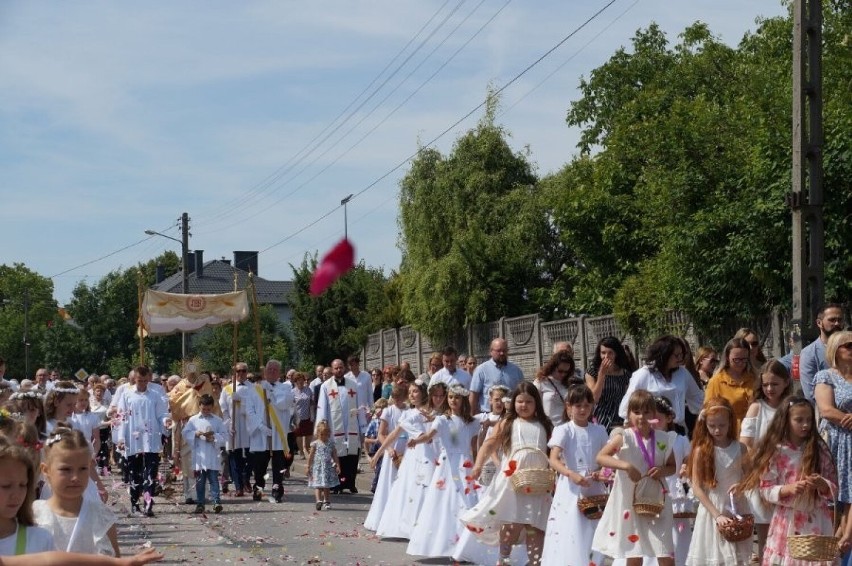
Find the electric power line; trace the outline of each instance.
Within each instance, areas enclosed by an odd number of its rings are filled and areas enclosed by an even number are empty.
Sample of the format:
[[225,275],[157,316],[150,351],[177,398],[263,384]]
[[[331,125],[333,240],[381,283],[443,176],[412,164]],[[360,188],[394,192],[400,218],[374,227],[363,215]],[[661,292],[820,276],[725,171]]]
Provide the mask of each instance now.
[[[452,10],[436,28],[381,82],[357,108],[351,109],[365,93],[370,90],[373,86],[391,66],[425,30],[450,1],[446,0],[406,44],[353,100],[330,122],[283,165],[265,179],[256,185],[248,194],[234,200],[231,205],[226,205],[221,212],[214,214],[209,222],[213,222],[233,212],[235,205],[238,209],[254,198],[254,196],[265,192],[320,147],[327,139],[338,131],[344,125],[404,67],[407,63],[446,22],[452,14],[456,12],[461,4]],[[345,118],[325,136],[323,135],[345,114]],[[202,224],[208,223],[207,219]]]
[[[359,191],[353,194],[352,198],[356,198],[367,192],[434,144],[457,126],[483,107],[487,102],[487,98],[413,153]],[[518,73],[504,85],[495,91],[493,95],[499,95],[575,35],[598,17],[619,0],[611,0],[603,6],[533,62]],[[260,251],[258,255],[278,246],[306,230],[332,214],[343,205],[338,205],[308,224],[279,241]]]

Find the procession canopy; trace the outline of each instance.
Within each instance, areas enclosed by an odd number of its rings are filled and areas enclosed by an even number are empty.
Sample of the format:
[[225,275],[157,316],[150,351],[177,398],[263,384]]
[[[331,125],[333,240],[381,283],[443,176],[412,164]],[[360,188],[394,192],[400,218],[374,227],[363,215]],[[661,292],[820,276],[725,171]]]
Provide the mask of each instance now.
[[249,312],[249,305],[246,290],[221,294],[181,294],[169,293],[147,289],[142,304],[142,323],[145,333],[149,335],[166,335],[178,332],[192,332],[207,327],[220,325],[229,322],[235,323],[247,319]]

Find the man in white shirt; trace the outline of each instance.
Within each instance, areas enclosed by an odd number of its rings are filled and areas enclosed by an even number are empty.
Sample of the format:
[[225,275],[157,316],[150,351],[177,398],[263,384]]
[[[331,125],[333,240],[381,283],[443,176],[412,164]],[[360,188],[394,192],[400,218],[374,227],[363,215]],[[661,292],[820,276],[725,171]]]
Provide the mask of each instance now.
[[256,395],[254,388],[247,380],[248,369],[246,363],[239,362],[235,365],[236,391],[232,380],[223,387],[220,396],[220,406],[226,426],[229,432],[226,441],[230,471],[230,476],[233,482],[237,497],[242,497],[251,486],[250,448],[250,437],[247,425],[247,408],[252,396]]
[[444,383],[448,390],[454,385],[459,385],[465,389],[469,389],[472,377],[463,369],[459,368],[457,364],[458,354],[455,348],[451,347],[446,347],[442,352],[442,360],[443,368],[433,374],[429,383],[430,388],[433,384],[440,383]]
[[373,403],[373,392],[371,376],[368,372],[360,370],[360,358],[355,355],[350,355],[347,360],[347,365],[350,371],[344,377],[352,379],[357,383],[359,391],[359,396],[363,395],[364,398],[368,400],[367,408],[372,409]]
[[281,372],[281,362],[276,360],[271,360],[266,364],[263,380],[256,384],[256,393],[247,404],[247,421],[250,438],[250,449],[255,481],[252,495],[255,501],[263,500],[266,483],[265,478],[271,458],[272,464],[272,496],[278,504],[283,500],[283,486],[284,472],[293,461],[287,442],[292,412],[295,404],[292,386],[289,382],[280,382]]
[[128,388],[117,404],[117,416],[120,420],[118,448],[125,450],[130,478],[129,484],[131,513],[141,513],[140,499],[144,494],[144,512],[146,516],[153,517],[153,499],[160,454],[162,450],[162,436],[172,425],[168,410],[168,405],[164,398],[148,388],[150,370],[145,366],[139,366],[134,370],[136,383],[132,388]]

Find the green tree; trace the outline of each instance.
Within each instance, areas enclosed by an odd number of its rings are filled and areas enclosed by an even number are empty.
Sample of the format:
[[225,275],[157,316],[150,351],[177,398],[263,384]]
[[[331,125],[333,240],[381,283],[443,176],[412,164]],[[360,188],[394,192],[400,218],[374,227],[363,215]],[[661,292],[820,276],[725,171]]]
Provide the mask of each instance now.
[[[0,356],[6,360],[7,378],[32,378],[37,367],[45,365],[43,337],[48,326],[58,320],[56,303],[53,299],[53,284],[50,279],[40,275],[20,263],[10,265],[0,265]],[[27,342],[29,346],[29,361],[30,375],[25,375],[26,357],[26,350],[24,342],[25,326]]]
[[[791,18],[767,19],[735,49],[721,44],[701,22],[687,28],[673,46],[655,24],[637,33],[630,52],[622,48],[581,83],[582,98],[570,105],[568,124],[582,127],[581,155],[541,183],[555,200],[554,221],[569,260],[551,298],[567,311],[603,314],[613,308],[630,330],[639,333],[655,330],[666,309],[686,312],[704,335],[720,333],[732,317],[742,320],[767,313],[773,306],[790,304],[790,212],[783,199],[790,186],[791,62]],[[849,110],[852,75],[848,45],[850,14],[829,8],[825,16],[825,74],[826,298],[848,301],[850,264],[844,245],[848,248],[852,130]]]
[[388,296],[387,283],[381,270],[367,267],[362,262],[326,290],[322,295],[314,297],[309,294],[310,282],[318,262],[316,254],[312,257],[306,255],[298,268],[291,265],[294,273],[294,289],[290,299],[293,312],[291,323],[295,343],[300,355],[300,366],[306,368],[316,363],[327,364],[336,358],[344,358],[360,351],[369,334],[387,325],[395,325],[399,322]]
[[[178,271],[180,261],[174,252],[167,252],[158,257],[132,268],[110,272],[91,287],[81,282],[74,290],[67,310],[83,333],[85,343],[77,355],[66,347],[55,354],[60,359],[71,358],[80,359],[80,366],[89,371],[115,371],[122,363],[126,363],[124,371],[133,364],[139,362],[139,344],[137,332],[138,310],[138,296],[140,277],[144,290],[155,283],[157,264],[164,265],[167,276]],[[180,360],[180,336],[165,336],[146,339],[146,362],[154,368],[166,368],[175,359]],[[63,344],[61,340],[56,340],[58,347]]]
[[537,185],[533,169],[525,154],[514,152],[506,141],[507,133],[493,122],[497,99],[490,98],[485,115],[478,125],[457,140],[450,155],[445,158],[435,149],[423,149],[400,184],[400,227],[402,316],[406,321],[438,343],[449,340],[464,325],[529,311],[531,301],[544,295],[539,291],[554,279],[553,266],[562,267],[551,258],[552,226],[548,221],[549,204]]

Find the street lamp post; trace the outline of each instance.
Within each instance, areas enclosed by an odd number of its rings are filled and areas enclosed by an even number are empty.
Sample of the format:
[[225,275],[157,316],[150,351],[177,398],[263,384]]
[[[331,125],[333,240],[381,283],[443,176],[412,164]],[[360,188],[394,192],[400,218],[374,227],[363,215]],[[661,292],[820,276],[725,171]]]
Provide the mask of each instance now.
[[[182,294],[189,294],[188,275],[188,233],[186,229],[186,222],[188,218],[185,212],[183,216],[184,223],[182,228],[183,236],[181,240],[153,230],[145,230],[145,234],[153,236],[154,235],[160,236],[172,240],[181,244],[182,260]],[[186,332],[181,332],[182,342],[182,359],[186,360]]]
[[345,238],[348,239],[348,225],[347,206],[348,202],[353,198],[354,194],[349,194],[348,196],[341,200],[341,204],[344,208],[344,228]]

